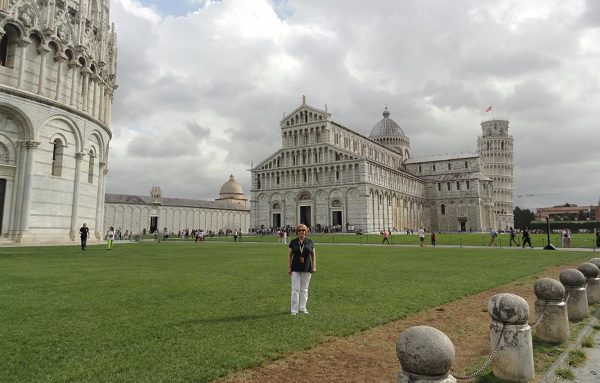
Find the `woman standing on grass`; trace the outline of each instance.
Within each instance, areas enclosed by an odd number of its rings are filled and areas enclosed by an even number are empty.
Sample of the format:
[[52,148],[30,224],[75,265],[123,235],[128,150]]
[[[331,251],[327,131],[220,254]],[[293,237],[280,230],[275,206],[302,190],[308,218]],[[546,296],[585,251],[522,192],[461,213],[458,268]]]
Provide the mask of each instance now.
[[288,253],[288,273],[291,277],[291,315],[296,315],[298,312],[308,314],[306,306],[308,298],[308,290],[311,276],[316,270],[316,254],[313,242],[307,238],[308,228],[303,224],[299,224],[296,229],[298,237],[290,241]]
[[107,232],[106,238],[107,240],[107,250],[112,250],[113,241],[114,237],[114,228],[111,226]]

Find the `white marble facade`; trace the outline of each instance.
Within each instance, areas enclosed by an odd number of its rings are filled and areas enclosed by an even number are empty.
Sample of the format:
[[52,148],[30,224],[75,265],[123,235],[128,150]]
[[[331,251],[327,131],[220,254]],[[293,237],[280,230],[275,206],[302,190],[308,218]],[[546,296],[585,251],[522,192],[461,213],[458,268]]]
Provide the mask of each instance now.
[[250,226],[250,210],[240,184],[232,177],[222,186],[218,198],[214,201],[162,197],[162,192],[158,186],[152,187],[149,196],[114,194],[107,193],[106,198],[104,224],[107,229],[111,225],[122,232],[145,233],[161,232],[177,233],[181,230],[202,230],[206,232],[235,231],[247,232]]
[[109,0],[71,1],[16,0],[0,2],[0,240],[18,242],[61,242],[78,241],[78,231],[83,221],[87,223],[94,238],[101,239],[105,186],[110,138],[111,103],[116,84],[116,36],[109,24]]
[[[280,124],[282,140],[282,148],[252,168],[251,201],[251,224],[252,228],[292,226],[302,222],[314,228],[339,227],[343,231],[361,230],[369,232],[379,232],[385,228],[393,230],[416,230],[420,227],[440,232],[467,231],[486,231],[491,228],[504,229],[512,225],[512,137],[508,135],[508,121],[499,119],[483,122],[478,152],[416,159],[412,157],[410,141],[399,126],[392,120],[386,107],[382,119],[374,126],[368,138],[333,121],[327,111],[307,105],[303,98],[303,103],[293,112],[284,116]],[[501,184],[501,192],[495,191],[495,184]]]

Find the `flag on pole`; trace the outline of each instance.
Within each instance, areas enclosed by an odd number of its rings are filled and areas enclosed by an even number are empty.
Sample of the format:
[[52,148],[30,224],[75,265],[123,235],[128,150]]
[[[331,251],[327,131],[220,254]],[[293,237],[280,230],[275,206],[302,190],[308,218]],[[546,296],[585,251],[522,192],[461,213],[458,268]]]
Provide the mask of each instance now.
[[491,105],[489,106],[485,109],[485,112],[489,112],[492,111],[492,106]]

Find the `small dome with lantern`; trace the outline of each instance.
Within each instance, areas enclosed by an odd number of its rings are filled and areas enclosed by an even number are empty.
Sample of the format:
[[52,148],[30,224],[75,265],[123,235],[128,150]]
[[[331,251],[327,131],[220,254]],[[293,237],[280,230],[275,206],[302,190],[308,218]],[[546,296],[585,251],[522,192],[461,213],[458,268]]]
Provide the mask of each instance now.
[[369,136],[370,139],[402,155],[404,161],[410,158],[410,141],[398,124],[389,117],[390,113],[386,106],[383,113],[383,117],[373,128]]
[[228,181],[224,183],[220,190],[219,197],[215,201],[224,201],[244,205],[242,206],[247,206],[247,200],[244,195],[243,190],[241,186],[235,179],[233,175],[231,175]]

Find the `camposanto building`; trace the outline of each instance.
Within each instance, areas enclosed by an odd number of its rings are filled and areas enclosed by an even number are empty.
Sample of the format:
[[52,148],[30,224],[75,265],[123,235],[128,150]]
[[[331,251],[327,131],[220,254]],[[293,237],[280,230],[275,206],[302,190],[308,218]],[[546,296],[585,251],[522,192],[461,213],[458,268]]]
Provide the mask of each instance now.
[[366,137],[333,121],[329,112],[305,104],[303,97],[303,103],[291,113],[284,116],[280,123],[282,148],[252,168],[251,201],[251,224],[252,228],[291,226],[302,223],[314,228],[334,227],[349,231],[362,229],[373,233],[384,229],[399,230],[423,228],[436,231],[486,231],[491,228],[505,229],[513,225],[513,138],[508,133],[508,120],[492,119],[481,123],[482,134],[478,139],[477,151],[473,153],[441,156],[418,159],[412,157],[410,141],[398,124],[392,120],[386,107],[382,118]]
[[154,233],[155,231],[173,233],[188,229],[199,229],[207,232],[211,231],[216,233],[239,230],[245,233],[248,231],[250,223],[250,209],[240,184],[231,175],[228,181],[224,183],[220,190],[219,197],[213,201],[163,197],[160,187],[153,186],[148,196],[116,194],[107,193],[105,209],[105,227],[112,226],[122,232],[145,233]]
[[18,242],[65,242],[77,240],[79,227],[86,221],[94,238],[101,238],[109,142],[111,138],[111,104],[116,85],[116,37],[113,27],[109,26],[109,0],[54,1],[36,0],[0,0],[0,239]]

